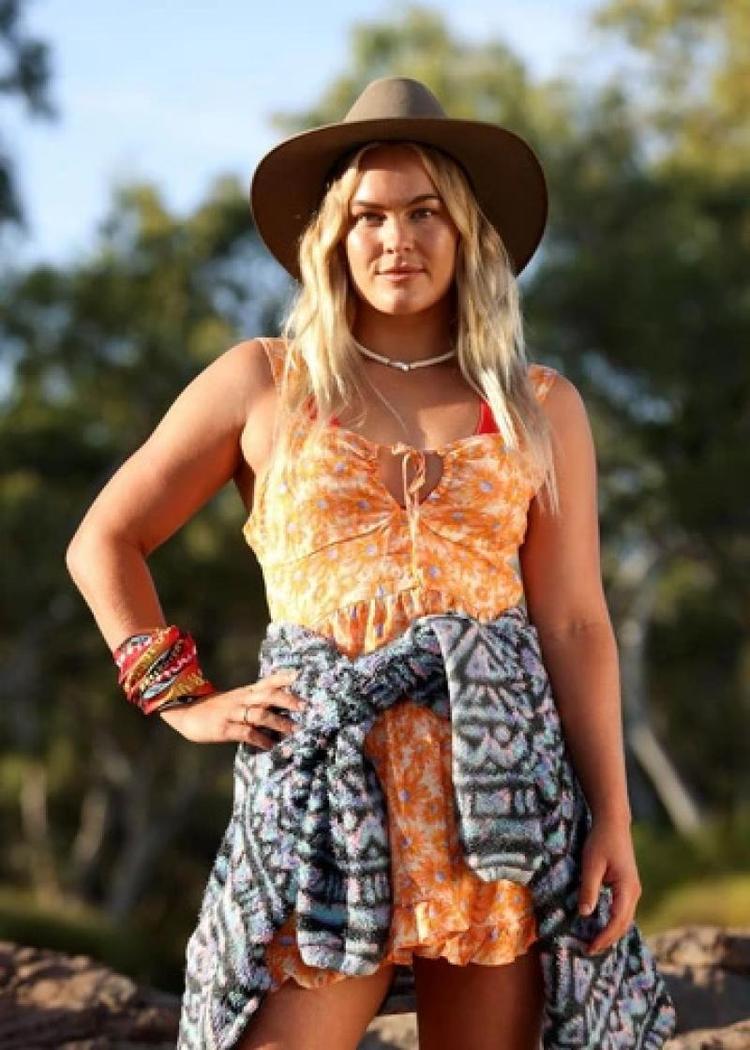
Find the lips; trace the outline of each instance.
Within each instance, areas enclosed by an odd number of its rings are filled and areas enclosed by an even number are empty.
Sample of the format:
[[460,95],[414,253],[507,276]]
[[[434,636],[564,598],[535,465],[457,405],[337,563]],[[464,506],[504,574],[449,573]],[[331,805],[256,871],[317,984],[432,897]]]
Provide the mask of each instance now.
[[404,283],[416,276],[424,272],[423,270],[406,269],[400,270],[381,271],[379,275],[385,277],[391,283]]

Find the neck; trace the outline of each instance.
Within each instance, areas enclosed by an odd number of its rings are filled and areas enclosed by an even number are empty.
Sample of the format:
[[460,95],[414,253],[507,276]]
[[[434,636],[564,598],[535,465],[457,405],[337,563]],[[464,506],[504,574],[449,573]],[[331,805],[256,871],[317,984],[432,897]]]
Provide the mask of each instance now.
[[448,351],[453,347],[452,338],[445,309],[438,312],[427,311],[417,314],[398,316],[385,315],[359,309],[352,330],[353,337],[365,347],[387,357],[409,362],[427,359]]

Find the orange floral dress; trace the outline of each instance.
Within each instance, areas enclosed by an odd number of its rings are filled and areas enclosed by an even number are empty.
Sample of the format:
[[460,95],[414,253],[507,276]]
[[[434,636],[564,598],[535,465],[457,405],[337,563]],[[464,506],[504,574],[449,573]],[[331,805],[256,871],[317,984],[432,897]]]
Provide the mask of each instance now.
[[[293,452],[280,491],[267,492],[261,476],[243,534],[261,564],[271,619],[301,623],[330,638],[351,657],[372,650],[399,635],[416,616],[455,610],[488,620],[522,600],[524,588],[513,562],[525,535],[527,509],[537,487],[527,459],[506,448],[484,401],[475,434],[433,449],[443,459],[440,481],[420,503],[415,494],[424,481],[424,453],[401,443],[389,447],[393,454],[403,453],[404,507],[381,481],[377,444],[331,421],[319,442],[304,442],[304,427],[295,430]],[[442,957],[455,964],[503,965],[525,952],[538,936],[529,888],[511,881],[483,882],[463,861],[453,808],[450,720],[402,698],[379,716],[365,739],[365,752],[374,764],[386,797],[390,837],[393,916],[383,961],[409,965],[413,956]],[[304,987],[318,987],[348,975],[307,965],[298,953],[293,912],[266,949],[273,990],[291,976]],[[548,366],[530,364],[529,376],[539,401],[544,399],[557,373]],[[283,365],[279,344],[264,343],[278,385]],[[414,479],[406,483],[407,461],[416,467]]]

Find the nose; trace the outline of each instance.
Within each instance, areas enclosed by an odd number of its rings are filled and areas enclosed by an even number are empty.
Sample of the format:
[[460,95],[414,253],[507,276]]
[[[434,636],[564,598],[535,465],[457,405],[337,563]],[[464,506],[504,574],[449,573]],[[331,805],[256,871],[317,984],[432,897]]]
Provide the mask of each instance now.
[[386,220],[381,228],[384,250],[396,253],[413,247],[414,242],[413,233],[407,219],[396,216],[392,216]]

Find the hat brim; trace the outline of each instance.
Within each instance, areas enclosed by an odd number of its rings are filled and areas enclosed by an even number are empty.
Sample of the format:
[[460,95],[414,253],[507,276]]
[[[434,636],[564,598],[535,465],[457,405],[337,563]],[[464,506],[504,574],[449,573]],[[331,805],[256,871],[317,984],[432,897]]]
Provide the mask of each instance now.
[[349,150],[373,141],[409,141],[438,147],[456,159],[466,173],[483,212],[500,233],[518,276],[530,260],[543,236],[548,214],[548,193],[543,169],[533,150],[520,136],[496,124],[445,117],[411,117],[364,120],[331,124],[294,135],[269,151],[257,165],[251,182],[250,207],[258,233],[269,251],[294,278],[299,280],[298,250],[300,237],[323,196],[327,178],[338,159]]

